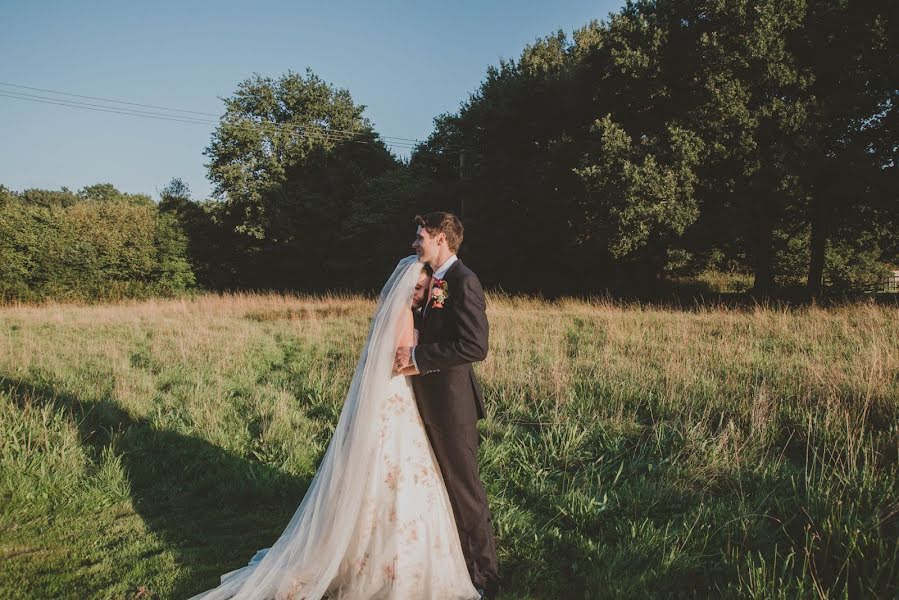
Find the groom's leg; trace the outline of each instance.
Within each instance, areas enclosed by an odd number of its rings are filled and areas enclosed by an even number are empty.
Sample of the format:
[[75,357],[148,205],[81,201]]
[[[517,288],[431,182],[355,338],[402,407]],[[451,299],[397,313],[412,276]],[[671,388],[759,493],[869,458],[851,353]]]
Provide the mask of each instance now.
[[486,587],[497,580],[497,563],[492,521],[485,491],[479,476],[477,458],[479,439],[476,423],[436,427],[426,424],[426,430],[446,485],[467,566],[475,587]]

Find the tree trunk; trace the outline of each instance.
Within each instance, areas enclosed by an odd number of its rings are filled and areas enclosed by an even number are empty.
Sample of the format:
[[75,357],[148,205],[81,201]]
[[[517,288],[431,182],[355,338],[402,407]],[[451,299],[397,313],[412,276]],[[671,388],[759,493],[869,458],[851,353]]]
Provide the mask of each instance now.
[[818,194],[812,200],[810,258],[806,290],[810,298],[819,298],[822,292],[826,242],[827,238],[827,230],[828,218],[827,203],[823,194]]
[[751,292],[757,295],[766,296],[771,292],[773,282],[771,265],[772,261],[773,223],[772,209],[769,203],[763,203],[756,216],[756,234],[754,274],[754,284]]
[[664,267],[667,261],[667,246],[657,238],[650,243],[650,254],[649,271],[647,274],[647,280],[650,296],[654,299],[659,299],[663,296],[664,288],[663,283],[664,271]]

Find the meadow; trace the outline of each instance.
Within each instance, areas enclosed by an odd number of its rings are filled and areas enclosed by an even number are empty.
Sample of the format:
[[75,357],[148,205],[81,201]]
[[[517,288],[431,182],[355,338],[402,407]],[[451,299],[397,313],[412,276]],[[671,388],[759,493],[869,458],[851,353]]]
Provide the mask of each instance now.
[[[555,300],[489,295],[490,354],[476,369],[485,391],[489,417],[481,422],[480,464],[495,522],[504,599],[693,597],[796,598],[896,597],[899,577],[899,310],[865,301],[831,307],[763,305],[740,308],[696,305],[679,309],[602,300]],[[331,436],[374,305],[368,296],[213,295],[92,305],[60,304],[6,306],[0,315],[0,598],[184,598],[217,584],[219,574],[245,564],[256,550],[273,543],[297,507]]]

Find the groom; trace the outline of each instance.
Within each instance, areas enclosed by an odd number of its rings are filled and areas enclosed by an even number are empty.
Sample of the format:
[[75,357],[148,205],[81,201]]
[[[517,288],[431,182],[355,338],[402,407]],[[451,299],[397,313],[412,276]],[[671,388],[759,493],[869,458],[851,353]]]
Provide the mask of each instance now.
[[463,239],[463,226],[459,218],[449,212],[433,212],[414,218],[418,228],[412,246],[421,261],[432,268],[431,288],[417,324],[419,339],[416,346],[397,349],[395,371],[414,366],[418,374],[411,378],[419,411],[446,485],[467,566],[473,583],[482,593],[495,587],[498,579],[495,545],[486,494],[478,473],[477,455],[479,442],[477,420],[485,416],[483,395],[471,363],[484,360],[488,351],[488,325],[484,293],[478,277],[455,256]]

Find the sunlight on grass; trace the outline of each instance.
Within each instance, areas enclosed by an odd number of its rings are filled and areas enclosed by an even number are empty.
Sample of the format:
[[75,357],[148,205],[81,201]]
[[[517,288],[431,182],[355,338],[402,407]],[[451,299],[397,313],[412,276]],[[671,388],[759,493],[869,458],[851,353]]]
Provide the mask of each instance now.
[[[476,369],[486,393],[489,417],[482,422],[481,471],[494,517],[505,598],[700,596],[787,598],[811,596],[887,597],[899,582],[899,424],[899,310],[862,302],[831,308],[762,306],[746,309],[695,306],[688,310],[570,299],[553,302],[494,294],[488,298],[491,354]],[[333,430],[374,305],[362,296],[208,295],[193,298],[92,305],[12,306],[0,309],[0,518],[0,596],[22,598],[182,598],[212,586],[220,573],[244,564],[257,548],[272,544],[301,500]]]

